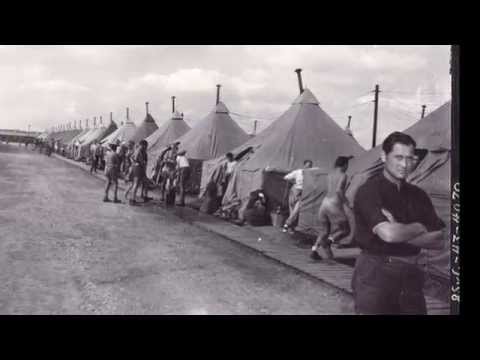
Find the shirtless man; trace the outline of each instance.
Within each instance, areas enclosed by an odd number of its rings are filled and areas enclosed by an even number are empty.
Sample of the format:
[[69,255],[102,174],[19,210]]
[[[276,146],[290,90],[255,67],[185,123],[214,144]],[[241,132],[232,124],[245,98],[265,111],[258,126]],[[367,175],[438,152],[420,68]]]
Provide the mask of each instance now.
[[129,202],[130,205],[137,205],[136,197],[139,187],[141,187],[141,194],[145,202],[148,201],[145,197],[144,187],[145,187],[146,170],[148,159],[146,150],[148,146],[148,142],[145,140],[141,140],[134,154],[133,159],[132,169],[133,177],[133,198]]
[[316,242],[312,248],[311,257],[316,260],[324,259],[333,260],[333,253],[331,249],[331,245],[350,233],[350,228],[348,220],[343,207],[349,203],[345,195],[345,191],[347,179],[346,171],[350,157],[341,156],[336,159],[334,169],[327,175],[327,193],[323,200],[319,210],[319,233]]
[[105,177],[106,175],[107,181],[105,191],[105,195],[103,201],[106,202],[110,202],[109,197],[108,199],[109,192],[111,185],[114,185],[114,203],[122,203],[118,198],[118,187],[119,165],[119,158],[116,152],[117,144],[109,144],[109,149],[106,156]]

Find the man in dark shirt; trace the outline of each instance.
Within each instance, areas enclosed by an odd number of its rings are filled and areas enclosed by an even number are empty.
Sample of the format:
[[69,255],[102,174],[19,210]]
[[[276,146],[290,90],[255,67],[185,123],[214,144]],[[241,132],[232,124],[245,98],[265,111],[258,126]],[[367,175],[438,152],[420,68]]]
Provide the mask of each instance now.
[[416,143],[410,136],[399,132],[394,132],[383,141],[381,158],[384,164],[383,172],[369,179],[359,188],[354,200],[355,228],[355,239],[362,251],[356,262],[352,283],[355,301],[355,309],[357,313],[366,314],[426,314],[426,306],[423,292],[424,276],[418,260],[421,249],[442,249],[445,245],[444,225],[437,215],[430,199],[423,190],[405,181],[413,169],[416,159],[414,154]]

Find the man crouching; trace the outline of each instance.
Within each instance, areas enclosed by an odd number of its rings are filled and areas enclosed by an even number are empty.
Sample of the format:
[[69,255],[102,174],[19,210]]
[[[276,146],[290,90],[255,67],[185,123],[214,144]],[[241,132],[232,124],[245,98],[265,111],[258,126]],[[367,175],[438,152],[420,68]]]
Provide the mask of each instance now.
[[117,144],[109,144],[109,148],[106,155],[105,173],[107,180],[107,184],[105,190],[105,196],[103,200],[105,202],[110,202],[109,197],[108,199],[109,190],[112,184],[114,185],[114,198],[113,203],[121,203],[117,196],[118,192],[118,182],[120,161],[119,156],[116,152]]

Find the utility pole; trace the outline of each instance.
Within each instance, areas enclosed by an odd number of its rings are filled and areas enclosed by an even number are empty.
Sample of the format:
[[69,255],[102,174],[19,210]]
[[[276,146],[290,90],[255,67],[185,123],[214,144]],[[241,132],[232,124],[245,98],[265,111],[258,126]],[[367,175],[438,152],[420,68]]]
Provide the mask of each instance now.
[[426,105],[422,105],[422,110],[421,119],[423,119],[425,115],[425,113]]
[[372,147],[373,149],[376,145],[377,125],[378,117],[378,97],[380,90],[379,92],[379,87],[378,83],[375,87],[374,94],[375,92],[374,105],[374,119],[373,130]]
[[176,113],[175,112],[175,98],[177,97],[173,96],[171,97],[172,101],[172,114]]
[[254,126],[253,135],[256,135],[257,123],[259,121],[255,120],[254,121]]
[[216,101],[216,105],[218,105],[220,101],[220,89],[221,85],[219,84],[216,85],[217,89]]

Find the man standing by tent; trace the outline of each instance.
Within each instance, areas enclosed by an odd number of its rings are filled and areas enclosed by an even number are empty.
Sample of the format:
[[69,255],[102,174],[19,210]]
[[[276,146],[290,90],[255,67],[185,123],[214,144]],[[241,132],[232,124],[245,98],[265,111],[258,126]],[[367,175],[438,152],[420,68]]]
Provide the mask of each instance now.
[[169,173],[169,169],[167,169],[167,164],[169,161],[167,157],[167,153],[172,149],[172,145],[168,145],[168,146],[164,148],[157,158],[153,167],[152,168],[152,182],[160,187],[160,196],[161,196],[160,200],[162,203],[165,199],[165,190],[166,180]]
[[180,201],[175,205],[180,206],[185,206],[185,192],[187,184],[190,174],[190,166],[188,160],[186,156],[186,150],[179,151],[176,159],[178,179],[177,181],[179,193]]
[[124,161],[123,164],[123,168],[122,170],[124,174],[125,182],[126,182],[130,181],[129,176],[130,170],[132,165],[132,161],[135,151],[135,142],[131,140],[127,142],[127,148]]
[[295,170],[286,175],[284,179],[290,182],[294,181],[294,183],[290,190],[289,197],[289,207],[290,213],[285,223],[282,231],[285,232],[293,233],[293,229],[294,229],[298,220],[299,213],[300,207],[300,200],[303,188],[303,171],[306,169],[312,168],[313,164],[312,160],[304,160],[304,168]]
[[234,160],[234,155],[230,152],[229,151],[226,155],[227,160],[225,164],[225,169],[224,174],[221,185],[222,187],[222,198],[225,193],[229,182],[233,175],[237,161]]
[[[340,156],[336,159],[333,170],[327,175],[327,192],[319,208],[319,233],[316,241],[312,249],[311,257],[316,260],[325,259],[329,260],[333,259],[333,254],[331,249],[331,245],[349,234],[350,230],[349,222],[344,210],[344,206],[349,204],[345,196],[345,192],[347,180],[346,172],[348,168],[348,162],[351,157]],[[323,254],[319,255],[318,251]]]
[[99,143],[98,141],[95,141],[96,147],[95,146],[94,157],[95,163],[94,167],[94,171],[95,173],[98,168],[101,168],[102,164],[102,160],[104,155],[103,152],[103,148]]
[[96,172],[97,165],[96,161],[96,157],[95,153],[97,146],[98,146],[96,142],[93,142],[90,146],[89,152],[91,164],[90,171],[91,175],[94,172]]
[[130,205],[137,205],[136,196],[138,189],[141,184],[141,193],[143,197],[144,191],[146,175],[146,168],[148,159],[146,150],[148,145],[147,140],[141,140],[137,148],[133,157],[132,171],[133,173],[133,197],[130,201]]
[[109,197],[108,199],[109,190],[112,184],[114,185],[114,203],[118,203],[122,202],[118,198],[118,187],[119,165],[119,158],[116,152],[117,144],[109,144],[109,149],[106,156],[105,174],[107,178],[107,184],[105,190],[105,195],[103,201],[106,202],[110,202]]
[[394,132],[383,141],[381,158],[384,164],[383,172],[367,180],[358,190],[354,201],[355,227],[355,240],[363,250],[357,259],[352,281],[356,312],[362,314],[426,314],[426,305],[423,292],[424,282],[424,274],[418,262],[421,249],[442,249],[445,244],[445,225],[437,215],[429,197],[422,189],[406,182],[406,178],[413,170],[416,159],[414,154],[416,143],[409,135],[399,132]]

